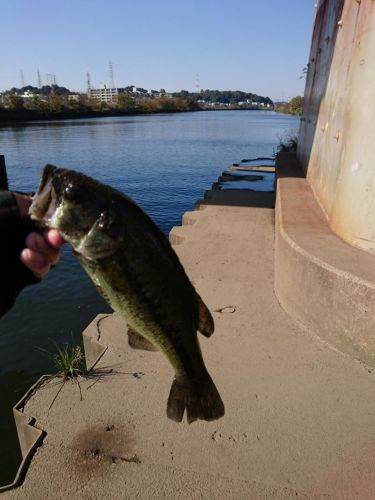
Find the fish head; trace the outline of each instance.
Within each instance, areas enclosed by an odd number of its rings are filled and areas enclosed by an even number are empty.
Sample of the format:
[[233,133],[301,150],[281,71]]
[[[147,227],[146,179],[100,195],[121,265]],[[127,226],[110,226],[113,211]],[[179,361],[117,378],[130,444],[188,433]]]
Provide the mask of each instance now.
[[29,213],[32,219],[37,220],[43,226],[56,229],[60,232],[64,239],[70,243],[76,252],[91,260],[107,257],[113,254],[120,246],[125,236],[124,227],[120,220],[116,207],[120,200],[121,194],[110,188],[79,172],[47,165],[43,171],[41,181],[30,208]]

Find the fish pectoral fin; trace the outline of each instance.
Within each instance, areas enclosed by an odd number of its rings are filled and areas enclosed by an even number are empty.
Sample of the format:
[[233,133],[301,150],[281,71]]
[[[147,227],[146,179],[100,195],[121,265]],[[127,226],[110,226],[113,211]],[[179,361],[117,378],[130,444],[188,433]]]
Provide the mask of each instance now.
[[199,419],[209,421],[215,420],[222,417],[225,412],[224,405],[218,392],[208,373],[205,378],[194,391],[191,387],[175,379],[172,384],[167,404],[167,417],[177,422],[182,422],[185,409],[187,414],[187,421],[189,424]]
[[212,316],[209,310],[197,292],[196,294],[198,310],[198,328],[197,328],[200,333],[206,337],[210,337],[214,331],[214,321]]
[[144,337],[135,330],[130,327],[128,327],[128,344],[134,349],[138,349],[150,351],[157,351],[158,349],[150,342]]

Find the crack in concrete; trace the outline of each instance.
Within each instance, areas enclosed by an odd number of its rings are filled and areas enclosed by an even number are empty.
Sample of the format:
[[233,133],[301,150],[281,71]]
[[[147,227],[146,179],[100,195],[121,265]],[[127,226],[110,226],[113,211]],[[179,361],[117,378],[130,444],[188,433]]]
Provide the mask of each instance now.
[[100,325],[101,325],[101,322],[113,314],[108,314],[102,317],[98,320],[96,325],[97,329],[97,341],[100,342],[101,335],[102,333]]

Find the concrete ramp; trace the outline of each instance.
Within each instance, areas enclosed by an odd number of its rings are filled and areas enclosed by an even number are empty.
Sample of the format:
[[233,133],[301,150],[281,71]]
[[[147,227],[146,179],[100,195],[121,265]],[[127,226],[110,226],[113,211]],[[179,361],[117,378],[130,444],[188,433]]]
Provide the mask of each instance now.
[[34,456],[22,487],[2,494],[5,499],[157,499],[305,499],[344,498],[367,500],[375,498],[374,472],[375,468],[375,379],[371,369],[321,342],[312,332],[297,325],[281,307],[274,294],[274,210],[256,206],[250,190],[242,205],[233,192],[219,191],[221,199],[210,199],[217,204],[200,205],[200,210],[187,213],[175,248],[189,275],[215,317],[216,331],[210,339],[200,338],[204,359],[226,405],[225,417],[215,422],[175,423],[165,417],[166,403],[173,375],[172,370],[162,354],[133,350],[127,345],[126,322],[115,315],[100,315],[83,334],[90,365],[96,357],[103,355],[88,376],[61,386],[61,380],[51,380],[35,393],[25,406],[25,412],[35,417],[37,427],[47,432],[46,438]]

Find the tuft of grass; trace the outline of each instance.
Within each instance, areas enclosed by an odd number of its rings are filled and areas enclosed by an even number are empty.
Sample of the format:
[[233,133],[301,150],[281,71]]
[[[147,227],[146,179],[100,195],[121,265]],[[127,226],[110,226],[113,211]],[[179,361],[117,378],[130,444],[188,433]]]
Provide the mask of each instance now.
[[87,373],[86,372],[84,361],[85,358],[81,347],[73,343],[66,342],[60,347],[56,342],[52,341],[55,346],[56,350],[54,353],[48,350],[39,348],[39,350],[46,354],[52,364],[57,376],[64,378],[63,380],[74,379]]
[[45,349],[38,348],[38,350],[47,355],[56,371],[56,373],[50,376],[50,378],[61,377],[63,380],[52,401],[48,409],[48,412],[50,410],[67,381],[72,380],[78,385],[81,401],[83,400],[82,393],[79,381],[79,377],[88,375],[84,363],[85,358],[82,349],[79,345],[75,345],[72,337],[72,343],[65,342],[61,347],[53,340],[56,350],[55,354]]
[[297,151],[298,141],[298,136],[294,135],[289,135],[283,139],[281,139],[277,148],[277,153],[288,152],[295,152]]
[[51,356],[52,362],[59,375],[66,379],[73,379],[84,374],[85,373],[84,362],[84,355],[80,346],[78,345],[69,345],[69,343],[65,343],[61,348],[56,343],[57,353]]
[[279,153],[288,152],[295,152],[297,151],[298,143],[298,135],[297,135],[295,130],[291,130],[283,136],[279,136],[279,143],[276,149],[276,153],[274,149],[272,157],[275,159]]

